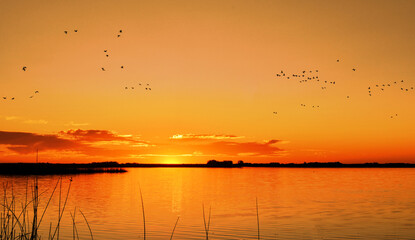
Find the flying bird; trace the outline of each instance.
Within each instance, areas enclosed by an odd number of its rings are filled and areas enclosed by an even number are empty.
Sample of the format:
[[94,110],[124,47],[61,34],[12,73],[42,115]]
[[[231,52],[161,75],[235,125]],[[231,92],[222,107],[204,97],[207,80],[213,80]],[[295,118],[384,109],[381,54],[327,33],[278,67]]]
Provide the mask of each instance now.
[[33,98],[34,96],[33,95],[28,98]]
[[107,50],[104,50],[104,52],[107,52]]
[[35,93],[35,94],[40,92],[36,90]]
[[7,99],[7,97],[3,97],[3,99]]
[[105,70],[102,66],[101,70],[102,68],[102,71],[106,71]]
[[75,33],[79,31],[78,30],[74,30]]
[[120,33],[122,33],[122,30],[119,30]]
[[65,34],[69,33],[67,32],[69,31],[64,31]]
[[339,59],[337,59],[337,62],[339,62]]
[[354,68],[351,70],[356,71],[356,69]]
[[117,37],[120,37],[122,35],[117,35]]
[[16,98],[12,97],[11,100],[14,100]]
[[125,66],[121,66],[121,69],[125,68],[123,67]]
[[27,67],[25,66],[23,66],[22,70],[25,71],[26,71]]

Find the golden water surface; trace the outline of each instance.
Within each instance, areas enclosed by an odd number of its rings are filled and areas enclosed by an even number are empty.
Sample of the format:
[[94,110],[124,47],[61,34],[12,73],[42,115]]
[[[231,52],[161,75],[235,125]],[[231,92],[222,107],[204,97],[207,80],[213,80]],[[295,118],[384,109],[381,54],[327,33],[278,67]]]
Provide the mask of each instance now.
[[[203,205],[205,209],[206,222],[211,211],[209,239],[256,239],[258,234],[256,208],[256,198],[258,202],[259,229],[261,239],[415,239],[415,169],[300,169],[263,168],[208,169],[203,168],[134,168],[123,174],[97,174],[64,176],[62,183],[54,194],[41,225],[41,233],[47,237],[51,222],[53,230],[57,222],[59,203],[59,190],[61,194],[61,209],[70,183],[70,190],[59,234],[60,239],[73,239],[73,226],[70,212],[75,213],[76,228],[81,239],[90,239],[88,228],[78,209],[84,213],[92,230],[94,239],[143,239],[143,222],[140,195],[140,185],[144,203],[146,232],[146,239],[169,239],[176,221],[179,216],[173,239],[206,239],[203,218]],[[0,176],[0,182],[8,184],[8,195],[13,185],[13,193],[19,202],[25,200],[27,184],[31,188],[34,177],[20,177]],[[43,193],[40,198],[40,209],[43,210],[54,186],[58,182],[59,176],[40,176],[39,181],[39,191]]]

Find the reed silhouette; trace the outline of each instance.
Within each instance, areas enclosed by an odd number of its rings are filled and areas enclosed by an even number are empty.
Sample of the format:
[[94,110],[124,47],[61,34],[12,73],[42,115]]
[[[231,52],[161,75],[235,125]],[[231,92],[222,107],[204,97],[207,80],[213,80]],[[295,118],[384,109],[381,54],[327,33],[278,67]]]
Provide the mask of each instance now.
[[260,227],[259,223],[259,219],[258,206],[258,200],[256,197],[256,208],[257,222],[258,236],[258,240],[260,239],[260,230],[259,225]]
[[145,214],[144,205],[142,193],[140,184],[139,186],[140,194],[142,208],[143,224],[143,228],[144,240],[146,239],[146,231],[145,218]]
[[[52,189],[50,195],[47,199],[43,212],[39,208],[40,199],[46,194],[47,190],[39,193],[39,185],[37,175],[34,179],[31,194],[31,199],[29,199],[28,188],[28,182],[26,185],[26,190],[25,201],[22,205],[21,209],[18,209],[15,194],[14,196],[13,187],[8,185],[8,183],[3,183],[3,201],[0,205],[2,209],[0,213],[0,240],[12,239],[21,240],[36,240],[43,239],[52,240],[61,238],[61,225],[63,216],[66,209],[71,188],[72,179],[67,186],[66,192],[64,192],[63,180],[61,176]],[[49,233],[47,237],[39,235],[39,229],[53,197],[58,191],[58,217],[55,224],[50,223],[49,229]],[[88,228],[91,240],[95,239],[90,225],[84,213],[75,207],[74,212],[69,212],[72,222],[72,240],[80,239],[76,222],[76,215],[78,211],[81,214]],[[205,238],[209,240],[211,219],[211,207],[209,207],[209,213],[206,214],[204,205],[202,202],[202,209]],[[143,232],[144,240],[147,239],[146,218],[143,196],[141,186],[139,186],[143,225]],[[258,197],[256,199],[257,240],[260,240],[260,227],[259,216]],[[178,216],[170,235],[170,240],[172,240],[180,218]],[[30,206],[33,211],[29,214]],[[9,188],[12,191],[9,193]]]
[[211,207],[209,207],[209,212],[208,223],[206,224],[205,210],[204,205],[203,203],[202,205],[203,213],[204,227],[206,236],[206,240],[210,239],[209,238],[210,220],[211,218]]
[[[50,222],[48,240],[59,239],[59,234],[61,225],[61,221],[66,208],[71,187],[71,181],[70,181],[67,189],[66,196],[62,197],[62,177],[59,178],[46,202],[44,209],[41,212],[39,208],[40,199],[47,191],[39,193],[39,186],[37,177],[35,177],[33,183],[30,200],[28,195],[29,183],[26,184],[26,190],[25,199],[20,208],[18,207],[12,185],[9,187],[8,182],[3,184],[3,198],[0,204],[1,208],[0,217],[0,240],[12,239],[23,240],[31,240],[46,239],[38,234],[40,226],[52,199],[59,185],[59,199],[58,218],[55,228]],[[74,214],[70,213],[73,221],[73,238],[74,240],[76,235],[79,240],[79,237],[75,223],[76,209],[75,207]],[[88,222],[84,214],[79,210],[83,216],[88,226],[91,235],[91,239],[93,239],[92,232]],[[32,212],[29,213],[30,206],[32,206]],[[9,188],[12,190],[9,193]]]
[[175,224],[171,234],[170,240],[174,239],[173,238],[173,235],[176,227],[179,220],[179,217],[178,217]]

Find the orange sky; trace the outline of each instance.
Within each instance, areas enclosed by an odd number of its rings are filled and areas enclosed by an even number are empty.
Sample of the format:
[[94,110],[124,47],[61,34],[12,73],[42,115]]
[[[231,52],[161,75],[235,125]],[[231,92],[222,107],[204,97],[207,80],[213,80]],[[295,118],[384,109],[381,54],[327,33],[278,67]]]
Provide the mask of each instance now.
[[[109,161],[153,163],[203,163],[210,159],[258,162],[298,162],[323,161],[360,162],[415,162],[415,107],[415,80],[412,73],[415,60],[415,1],[132,1],[22,1],[0,1],[0,162],[34,161],[34,149],[39,148],[41,160],[52,162],[76,162]],[[293,78],[291,74],[301,74],[304,69],[311,76],[319,76],[320,82],[316,80],[300,83],[301,78]],[[275,76],[283,70],[291,79]]]

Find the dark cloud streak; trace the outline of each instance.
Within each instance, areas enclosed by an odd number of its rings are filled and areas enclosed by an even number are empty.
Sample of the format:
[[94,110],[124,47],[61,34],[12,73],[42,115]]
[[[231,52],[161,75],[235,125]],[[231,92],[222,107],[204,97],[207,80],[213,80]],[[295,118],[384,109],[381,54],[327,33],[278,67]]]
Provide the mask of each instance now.
[[48,150],[60,150],[75,149],[81,147],[80,144],[73,141],[61,138],[55,135],[41,135],[32,133],[18,132],[10,132],[0,131],[0,144],[5,145],[9,145],[7,148],[12,151],[22,154],[27,154],[33,152],[37,149],[41,151]]

